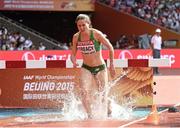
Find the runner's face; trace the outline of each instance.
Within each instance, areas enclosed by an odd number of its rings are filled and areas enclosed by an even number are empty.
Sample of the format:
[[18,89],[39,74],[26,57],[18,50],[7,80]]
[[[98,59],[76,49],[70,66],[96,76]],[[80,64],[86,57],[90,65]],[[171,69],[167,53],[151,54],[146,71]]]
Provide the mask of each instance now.
[[89,23],[84,19],[80,20],[78,20],[77,23],[77,27],[80,32],[83,32],[89,29]]

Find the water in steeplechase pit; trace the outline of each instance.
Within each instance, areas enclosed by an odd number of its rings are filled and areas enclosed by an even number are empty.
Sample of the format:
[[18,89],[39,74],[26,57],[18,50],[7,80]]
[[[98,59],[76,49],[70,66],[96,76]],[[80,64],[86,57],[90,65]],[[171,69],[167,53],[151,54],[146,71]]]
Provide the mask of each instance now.
[[[54,121],[67,121],[80,120],[84,120],[88,119],[88,116],[83,106],[80,98],[75,95],[71,90],[68,94],[68,96],[65,100],[64,107],[58,111],[53,111],[53,113],[50,109],[49,114],[46,110],[47,113],[34,116],[30,116],[25,118],[18,117],[17,116],[16,121],[23,122],[35,122]],[[92,118],[90,119],[101,120],[113,119],[124,120],[129,120],[133,118],[133,111],[134,99],[129,97],[129,98],[123,100],[125,100],[124,104],[118,104],[116,95],[111,96],[107,98],[109,106],[104,107],[102,103],[102,96],[104,92],[103,91],[101,92],[97,92],[93,95],[99,97],[95,99],[91,106],[92,114]],[[120,76],[119,76],[114,80],[110,81],[108,87],[106,91],[110,91],[110,89],[114,87],[119,80],[126,76],[127,72],[123,71],[125,72],[122,72]],[[111,113],[112,114],[108,115],[107,112],[110,107]]]
[[[109,92],[111,88],[113,88],[120,79],[126,76],[127,72],[123,72],[121,75],[114,80],[109,82],[109,84],[107,90],[101,91],[103,92],[98,92],[94,93],[94,97],[95,97],[91,105],[92,117],[91,119],[101,120],[112,119],[116,119],[127,120],[132,118],[133,117],[132,114],[133,106],[135,101],[129,97],[130,98],[124,99],[126,100],[123,105],[118,104],[116,100],[117,100],[117,97],[115,96],[107,97],[107,105],[102,103],[104,91],[105,91]],[[69,92],[69,95],[64,105],[63,114],[63,120],[83,120],[88,119],[88,116],[85,110],[79,97],[76,97],[74,93],[73,92]],[[110,109],[111,113],[112,114],[108,115],[108,109]]]

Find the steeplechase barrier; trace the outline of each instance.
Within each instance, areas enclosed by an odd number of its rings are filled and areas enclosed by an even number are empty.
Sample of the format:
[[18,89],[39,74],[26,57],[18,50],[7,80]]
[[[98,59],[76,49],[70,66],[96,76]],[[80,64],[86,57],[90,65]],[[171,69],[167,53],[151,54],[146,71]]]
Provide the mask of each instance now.
[[[71,61],[69,60],[36,60],[18,61],[10,61],[0,60],[0,69],[15,68],[19,68],[34,69],[38,68],[42,69],[47,68],[73,68],[73,65]],[[118,68],[132,67],[170,67],[171,65],[170,60],[168,59],[114,59],[114,66]],[[76,62],[80,65],[82,65],[83,61],[84,60],[80,59]],[[110,63],[110,61],[108,60],[106,60],[107,67],[109,67]],[[80,67],[81,66],[77,67],[80,68]]]

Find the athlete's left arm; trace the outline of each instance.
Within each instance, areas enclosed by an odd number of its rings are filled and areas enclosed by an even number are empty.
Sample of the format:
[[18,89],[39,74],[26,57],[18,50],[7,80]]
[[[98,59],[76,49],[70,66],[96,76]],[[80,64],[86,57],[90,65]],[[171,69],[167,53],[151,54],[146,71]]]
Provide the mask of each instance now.
[[96,37],[98,41],[102,43],[102,45],[105,45],[109,50],[109,54],[110,64],[110,68],[111,76],[114,77],[115,75],[115,70],[113,62],[114,60],[114,49],[111,43],[110,42],[103,33],[97,30],[95,30],[95,37]]

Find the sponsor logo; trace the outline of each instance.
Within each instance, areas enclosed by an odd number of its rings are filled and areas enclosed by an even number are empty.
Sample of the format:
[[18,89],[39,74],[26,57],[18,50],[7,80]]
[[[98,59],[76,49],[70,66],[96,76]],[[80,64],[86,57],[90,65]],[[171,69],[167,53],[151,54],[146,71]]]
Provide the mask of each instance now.
[[26,60],[24,61],[29,60],[35,60],[35,55],[31,52],[26,52],[22,55],[21,60]]
[[38,59],[41,60],[68,60],[69,59],[70,61],[70,54],[54,55],[44,55],[44,54]]
[[31,80],[35,77],[33,75],[31,76],[32,75],[28,76],[29,75],[23,77],[24,80]]
[[166,53],[165,55],[161,55],[161,58],[168,59],[170,60],[170,64],[174,64],[175,62],[175,55],[171,54],[167,55]]
[[133,57],[132,53],[128,50],[125,50],[121,51],[118,57],[120,59],[133,59]]

